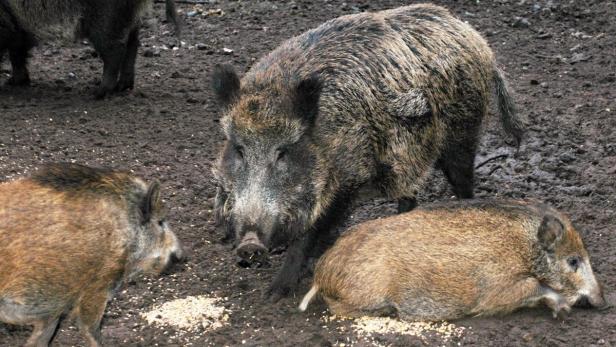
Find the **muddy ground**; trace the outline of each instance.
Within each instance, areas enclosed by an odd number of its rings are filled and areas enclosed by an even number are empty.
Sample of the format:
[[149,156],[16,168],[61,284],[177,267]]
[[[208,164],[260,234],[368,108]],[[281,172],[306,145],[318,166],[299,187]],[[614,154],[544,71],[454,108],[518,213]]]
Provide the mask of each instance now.
[[[0,88],[0,180],[10,179],[46,162],[68,161],[130,169],[143,176],[161,180],[175,230],[192,255],[174,276],[130,282],[108,306],[103,328],[104,339],[109,346],[258,345],[369,345],[376,342],[384,345],[459,344],[467,345],[616,346],[616,308],[600,312],[576,309],[562,321],[554,320],[546,309],[525,310],[506,317],[462,320],[454,323],[466,328],[462,337],[447,341],[434,334],[422,338],[385,334],[366,340],[350,330],[350,322],[325,322],[326,306],[316,302],[305,315],[296,312],[297,296],[272,305],[261,301],[261,291],[274,275],[274,269],[245,269],[236,267],[228,246],[220,244],[221,235],[213,226],[211,211],[214,194],[209,169],[223,138],[218,123],[219,114],[206,78],[215,63],[229,62],[244,72],[256,59],[286,39],[335,16],[361,11],[391,8],[411,1],[329,1],[325,0],[269,1],[209,1],[203,9],[223,9],[223,16],[187,16],[193,5],[180,5],[186,25],[180,49],[164,49],[179,45],[167,23],[156,23],[144,29],[138,62],[136,90],[104,101],[96,101],[90,96],[103,66],[87,44],[45,44],[35,50],[30,64],[33,86],[25,89]],[[616,303],[616,184],[616,101],[616,4],[611,1],[568,1],[483,0],[479,1],[439,1],[480,31],[488,39],[515,90],[519,109],[531,119],[527,138],[518,153],[504,142],[498,122],[488,121],[477,163],[502,154],[478,169],[476,195],[542,198],[570,214],[580,229],[591,254],[596,273],[605,286],[608,299]],[[230,313],[228,325],[209,333],[189,333],[177,338],[174,329],[151,327],[138,315],[156,303],[189,295],[208,295],[222,298]],[[394,213],[394,203],[380,200],[358,207],[349,223]],[[439,173],[435,173],[420,197],[422,202],[449,199],[452,194]],[[0,346],[15,346],[25,342],[30,328],[0,325]],[[83,345],[83,341],[70,322],[65,322],[55,341],[54,346]],[[5,61],[0,74],[0,82],[7,80],[10,68]],[[155,9],[155,16],[163,19],[163,10],[159,3]],[[309,284],[304,280],[299,296]]]

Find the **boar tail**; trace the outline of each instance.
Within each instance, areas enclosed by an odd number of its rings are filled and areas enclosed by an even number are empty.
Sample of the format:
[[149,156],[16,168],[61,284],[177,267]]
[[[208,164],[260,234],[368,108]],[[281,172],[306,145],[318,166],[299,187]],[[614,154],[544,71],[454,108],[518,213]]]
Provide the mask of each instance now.
[[174,25],[175,29],[176,37],[180,37],[181,34],[182,24],[179,18],[178,18],[176,9],[175,0],[165,0],[165,8],[166,20]]
[[516,142],[516,146],[519,146],[524,133],[524,128],[525,128],[523,119],[518,114],[512,98],[509,92],[506,80],[504,78],[501,70],[496,67],[494,69],[494,86],[497,99],[498,109],[503,127],[506,133],[512,136]]
[[302,300],[299,306],[299,310],[303,312],[307,309],[307,307],[309,304],[313,299],[318,292],[319,289],[317,285],[313,285],[312,287]]

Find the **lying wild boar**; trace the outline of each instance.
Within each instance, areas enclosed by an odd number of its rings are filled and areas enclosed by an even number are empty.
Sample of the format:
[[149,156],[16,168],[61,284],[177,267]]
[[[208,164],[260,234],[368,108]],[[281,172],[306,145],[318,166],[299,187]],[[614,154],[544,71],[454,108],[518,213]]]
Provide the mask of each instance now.
[[[2,0],[0,4],[0,62],[5,52],[8,51],[12,67],[12,75],[8,81],[9,85],[28,85],[30,81],[27,65],[28,52],[40,41],[44,40],[70,37],[77,38],[83,37],[89,39],[104,63],[103,75],[101,85],[96,92],[96,96],[100,98],[116,90],[120,91],[134,88],[135,61],[139,44],[139,28],[142,14],[151,4],[152,0],[35,0],[31,1],[13,0]],[[166,0],[166,17],[176,25],[176,30],[179,30],[174,0]]]
[[230,66],[218,66],[213,75],[213,87],[224,107],[224,115],[221,121],[226,141],[213,171],[218,185],[215,209],[218,222],[226,227],[227,239],[235,239],[237,254],[246,261],[262,260],[270,249],[278,244],[289,244],[285,264],[265,294],[274,300],[289,293],[297,285],[301,267],[309,252],[316,254],[314,244],[326,244],[332,227],[343,217],[350,203],[357,199],[380,196],[398,200],[401,213],[415,207],[415,196],[433,167],[437,166],[444,172],[458,198],[473,197],[474,160],[481,124],[486,115],[491,94],[495,92],[499,112],[505,130],[519,141],[523,131],[522,121],[517,117],[503,77],[496,66],[493,54],[484,39],[468,25],[452,16],[446,9],[431,5],[413,5],[380,12],[349,15],[334,19],[287,41],[255,64],[241,80]]
[[76,319],[90,346],[98,346],[100,342],[100,325],[107,302],[123,281],[139,272],[160,273],[174,261],[182,258],[182,250],[178,240],[167,224],[157,181],[148,185],[138,178],[127,173],[93,168],[72,164],[56,164],[47,166],[28,178],[0,184],[0,293],[0,321],[20,325],[34,325],[34,330],[26,346],[48,346],[62,317],[67,313]]
[[387,218],[366,222],[353,227],[336,242],[317,263],[313,286],[300,305],[302,312],[317,293],[321,294],[334,314],[346,316],[377,315],[396,312],[401,318],[409,320],[449,320],[468,316],[489,315],[507,313],[519,308],[544,303],[557,315],[568,311],[575,303],[596,306],[606,305],[601,287],[594,276],[588,254],[579,235],[567,217],[552,208],[542,204],[513,201],[478,200],[439,204]]

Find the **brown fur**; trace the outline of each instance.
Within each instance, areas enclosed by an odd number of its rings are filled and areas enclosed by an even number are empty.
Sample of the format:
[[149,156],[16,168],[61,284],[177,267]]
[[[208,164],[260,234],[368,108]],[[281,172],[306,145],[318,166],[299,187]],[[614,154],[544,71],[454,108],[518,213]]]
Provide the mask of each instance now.
[[[567,217],[552,208],[541,204],[515,201],[483,201],[479,200],[442,204],[387,218],[366,222],[351,228],[319,261],[315,269],[314,286],[320,292],[335,314],[351,316],[380,314],[384,311],[397,311],[402,318],[412,320],[433,320],[454,319],[469,315],[489,315],[507,313],[524,306],[533,306],[543,301],[557,313],[568,310],[582,296],[587,296],[591,304],[598,306],[604,303],[601,290],[590,270],[591,278],[585,279],[581,264],[578,271],[571,271],[567,262],[572,257],[578,257],[590,267],[587,253],[580,237]],[[557,235],[543,229],[543,220],[551,220],[555,233],[562,232],[551,250],[551,240],[542,241],[541,235]],[[303,310],[314,293],[313,289],[312,295],[304,300]]]
[[0,264],[0,320],[12,324],[33,324],[35,329],[27,345],[48,345],[61,317],[68,314],[76,318],[89,344],[94,347],[100,343],[100,323],[106,304],[122,281],[140,271],[159,273],[167,266],[173,256],[180,257],[181,250],[175,235],[164,225],[164,211],[159,197],[157,182],[149,186],[129,173],[98,169],[72,164],[47,166],[31,177],[0,184],[0,253],[2,257]]

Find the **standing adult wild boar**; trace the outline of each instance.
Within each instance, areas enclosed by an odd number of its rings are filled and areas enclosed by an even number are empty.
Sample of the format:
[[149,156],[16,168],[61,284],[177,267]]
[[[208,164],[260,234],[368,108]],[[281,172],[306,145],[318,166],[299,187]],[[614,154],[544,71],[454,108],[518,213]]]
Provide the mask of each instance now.
[[66,314],[75,317],[90,346],[98,346],[100,342],[100,325],[107,302],[123,281],[140,272],[161,273],[173,260],[182,258],[182,249],[176,237],[165,221],[165,210],[160,197],[160,188],[157,182],[149,184],[128,173],[94,168],[73,164],[54,164],[41,169],[31,177],[0,184],[0,312],[0,321],[12,324],[33,325],[34,330],[26,346],[47,346],[52,339],[60,321]]
[[[61,38],[88,38],[104,62],[102,82],[95,95],[100,98],[116,90],[120,91],[134,88],[134,68],[139,42],[139,28],[143,14],[152,1],[148,0],[36,0],[29,1],[15,0],[0,0],[0,61],[6,50],[8,51],[12,67],[12,75],[7,83],[11,85],[27,85],[30,81],[27,66],[28,51],[40,41]],[[174,0],[166,0],[166,15],[178,28]]]
[[431,5],[414,5],[381,12],[350,15],[335,19],[289,40],[255,64],[241,80],[230,66],[218,66],[213,76],[213,88],[226,108],[221,124],[227,139],[214,172],[219,186],[215,205],[217,217],[228,226],[227,237],[235,236],[238,256],[250,261],[281,241],[290,242],[283,268],[265,294],[275,300],[289,293],[297,284],[307,253],[333,226],[353,199],[378,195],[398,200],[400,212],[414,208],[416,195],[434,165],[443,170],[458,198],[473,197],[473,165],[481,123],[486,114],[491,93],[495,90],[499,111],[505,130],[519,141],[523,127],[516,115],[503,78],[496,66],[493,54],[484,39],[468,25],[452,16],[446,9]]

